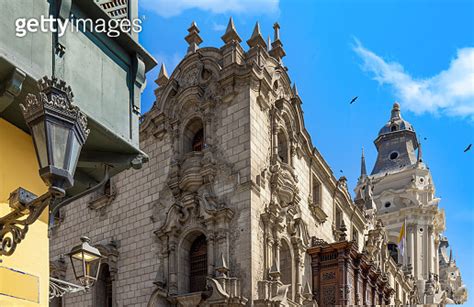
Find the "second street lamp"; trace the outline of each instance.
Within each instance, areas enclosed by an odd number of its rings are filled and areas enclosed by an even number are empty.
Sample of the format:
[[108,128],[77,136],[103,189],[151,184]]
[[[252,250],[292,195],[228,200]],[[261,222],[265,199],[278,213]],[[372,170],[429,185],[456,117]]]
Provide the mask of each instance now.
[[102,258],[103,258],[99,250],[90,244],[90,238],[83,236],[81,239],[82,243],[72,248],[72,249],[68,255],[70,259],[75,277],[80,283],[83,286],[87,289],[91,287],[98,278]]
[[99,275],[101,263],[103,257],[97,248],[90,244],[90,238],[83,236],[81,239],[82,243],[72,248],[68,255],[70,259],[75,277],[80,284],[79,285],[62,280],[50,277],[50,291],[49,296],[50,300],[55,298],[62,297],[66,294],[70,293],[87,292],[94,284],[97,280]]

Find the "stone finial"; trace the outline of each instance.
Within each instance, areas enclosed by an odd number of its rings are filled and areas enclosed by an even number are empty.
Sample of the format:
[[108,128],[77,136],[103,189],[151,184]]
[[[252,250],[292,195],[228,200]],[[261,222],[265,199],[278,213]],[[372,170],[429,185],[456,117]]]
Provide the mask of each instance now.
[[346,241],[347,237],[346,230],[347,232],[347,228],[345,224],[343,219],[342,218],[341,224],[339,230],[339,241]]
[[298,89],[297,88],[296,83],[294,83],[292,88],[292,92],[294,97],[299,97]]
[[274,41],[276,41],[280,40],[279,32],[280,28],[279,24],[278,23],[277,21],[273,26],[274,32]]
[[281,60],[286,54],[283,48],[283,45],[280,39],[280,35],[279,33],[280,27],[278,23],[275,23],[273,27],[274,31],[274,42],[272,43],[272,47],[270,51],[270,55],[272,56],[280,62]]
[[397,102],[396,101],[393,105],[393,107],[391,113],[391,119],[394,120],[399,119],[401,118],[400,113],[400,104]]
[[359,177],[363,178],[367,176],[366,163],[365,159],[364,150],[362,146],[361,163],[361,176]]
[[169,80],[168,74],[164,63],[162,63],[158,76],[158,77],[155,82],[156,82],[157,85],[160,86],[166,85]]
[[255,26],[252,34],[250,39],[246,41],[250,48],[252,48],[258,46],[260,46],[266,49],[267,49],[267,44],[266,44],[264,39],[263,38],[260,30],[260,26],[258,22],[257,22]]
[[221,38],[224,42],[226,44],[230,43],[234,41],[239,43],[242,41],[237,32],[232,17],[230,17],[229,22],[227,26],[226,30],[224,34]]
[[281,274],[278,263],[277,259],[275,258],[269,272],[269,276],[273,279],[272,280],[276,281],[280,280]]
[[189,34],[185,37],[186,42],[189,44],[188,51],[187,49],[188,54],[191,53],[196,52],[203,40],[202,39],[199,35],[200,30],[198,29],[197,24],[193,21],[191,25],[188,29]]
[[224,256],[222,252],[220,256],[218,259],[216,266],[216,270],[219,274],[221,276],[226,277],[226,275],[229,271],[229,269],[226,263],[225,257]]
[[312,294],[311,287],[309,283],[309,281],[308,280],[305,284],[302,294],[305,299],[308,300],[312,300]]

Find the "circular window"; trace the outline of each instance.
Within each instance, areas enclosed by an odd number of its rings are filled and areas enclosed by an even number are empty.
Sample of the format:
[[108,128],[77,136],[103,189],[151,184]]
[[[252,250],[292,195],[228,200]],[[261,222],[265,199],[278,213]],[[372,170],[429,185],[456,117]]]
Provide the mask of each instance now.
[[392,152],[390,155],[390,159],[393,160],[397,159],[398,157],[398,152]]
[[424,182],[424,178],[420,178],[419,180],[421,184],[422,183]]
[[419,231],[422,232],[423,232],[423,228],[420,228]]
[[386,202],[384,206],[386,207],[384,208],[388,208],[392,205],[391,204],[390,202]]

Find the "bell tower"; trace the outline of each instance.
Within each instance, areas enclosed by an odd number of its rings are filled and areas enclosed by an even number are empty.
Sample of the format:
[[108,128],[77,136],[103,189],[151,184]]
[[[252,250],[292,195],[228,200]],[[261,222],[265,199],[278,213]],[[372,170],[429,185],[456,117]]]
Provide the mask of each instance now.
[[399,170],[400,169],[411,166],[417,163],[417,159],[415,151],[419,147],[417,137],[412,125],[402,118],[400,112],[400,106],[398,103],[394,103],[391,113],[390,119],[382,128],[379,132],[378,136],[374,142],[378,152],[377,160],[371,174],[385,173]]
[[[370,175],[366,175],[364,155],[361,161],[361,173],[355,190],[356,194],[355,202],[365,210],[366,214],[370,212],[377,218],[381,220],[386,228],[388,237],[388,252],[397,263],[402,266],[403,270],[413,276],[418,288],[420,301],[424,303],[439,303],[442,295],[439,285],[439,264],[438,251],[440,243],[439,239],[445,228],[445,222],[444,211],[438,208],[439,198],[435,198],[435,189],[429,168],[424,163],[421,156],[421,148],[414,129],[412,125],[402,118],[399,104],[394,102],[389,121],[381,128],[374,142],[378,153],[377,159]],[[404,241],[400,244],[399,238],[403,227],[402,237]]]

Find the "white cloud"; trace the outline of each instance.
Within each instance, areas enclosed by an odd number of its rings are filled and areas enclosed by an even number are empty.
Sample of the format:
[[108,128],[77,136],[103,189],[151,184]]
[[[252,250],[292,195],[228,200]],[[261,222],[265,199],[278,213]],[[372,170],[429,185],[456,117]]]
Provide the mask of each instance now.
[[224,24],[218,24],[214,22],[213,21],[212,29],[215,31],[221,32],[225,30],[226,30],[226,25]]
[[199,9],[218,14],[226,13],[247,14],[274,14],[279,12],[279,0],[142,0],[139,2],[143,9],[152,11],[163,17],[171,17],[176,16],[189,9]]
[[388,62],[378,55],[364,47],[356,38],[355,41],[354,50],[363,61],[362,68],[366,71],[373,73],[373,78],[382,85],[386,84],[392,87],[396,97],[403,106],[414,113],[419,114],[427,112],[435,114],[444,114],[450,116],[469,117],[474,120],[474,48],[470,47],[457,50],[457,54],[455,58],[451,60],[449,67],[433,76],[425,78],[414,78],[404,69],[402,65],[396,62]]

